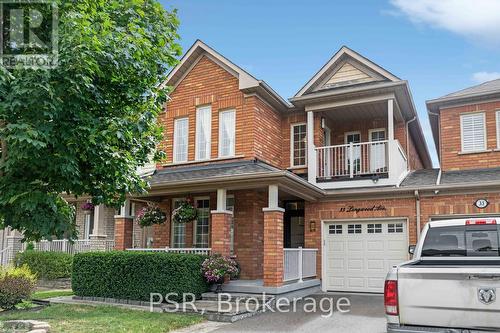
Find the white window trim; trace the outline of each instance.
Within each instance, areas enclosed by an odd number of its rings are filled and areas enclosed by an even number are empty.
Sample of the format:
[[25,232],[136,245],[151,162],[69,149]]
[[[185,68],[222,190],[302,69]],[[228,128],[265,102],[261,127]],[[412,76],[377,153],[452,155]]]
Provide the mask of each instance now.
[[[210,203],[210,196],[202,196],[198,197],[193,198],[195,205],[198,200],[209,200],[209,206],[208,227],[209,225],[208,232],[208,246],[210,249],[210,236],[211,238],[210,230],[211,222]],[[197,229],[198,220],[196,219],[193,223],[193,242],[192,246],[193,248],[197,247],[198,244],[196,243]]]
[[[218,157],[221,158],[227,158],[234,157],[236,154],[236,110],[234,109],[226,109],[228,110],[219,111],[219,126],[218,147]],[[223,114],[225,113],[229,113],[230,112],[234,113],[234,132],[233,153],[229,155],[223,155],[221,154],[222,148],[222,128],[221,123],[222,125],[221,119]]]
[[[212,137],[211,139],[212,129],[212,109],[210,105],[206,105],[204,106],[200,106],[196,108],[196,122],[195,127],[196,131],[195,136],[195,160],[197,161],[210,160],[211,158],[211,145]],[[207,156],[204,158],[200,158],[199,155],[199,144],[200,134],[198,129],[199,114],[200,110],[205,110],[208,109],[209,111],[210,117],[209,115],[208,131],[209,135],[208,139],[207,152]]]
[[[302,122],[300,123],[294,123],[290,125],[290,166],[293,168],[302,168],[307,167],[308,156],[307,151],[308,151],[307,132],[307,124],[306,122]],[[305,164],[303,165],[295,165],[294,162],[294,127],[301,126],[302,126],[305,125],[306,127],[306,134],[305,141],[306,145],[305,150]]]
[[347,138],[349,135],[353,135],[358,134],[360,139],[360,143],[362,142],[361,137],[361,132],[359,131],[352,131],[348,132],[345,132],[344,135],[344,143],[348,145]]
[[[174,224],[171,217],[170,229],[171,237],[170,243],[170,247],[175,248],[174,245],[175,234],[174,232],[175,222]],[[183,201],[187,199],[183,197],[179,197],[177,198],[173,198],[172,201],[171,210],[172,212],[175,208],[175,202],[179,201]],[[183,236],[185,237],[184,239],[186,240],[186,234]],[[186,246],[186,244],[183,245]]]
[[[174,123],[173,144],[173,155],[172,159],[173,163],[180,163],[187,162],[189,158],[189,117],[180,117],[182,118],[178,118],[174,119]],[[186,159],[184,160],[177,160],[177,145],[175,141],[176,135],[176,125],[179,120],[187,120],[187,141],[186,141],[188,149],[187,150]]]
[[496,127],[497,145],[497,150],[499,150],[500,148],[500,110],[497,110],[496,113]]
[[372,142],[372,133],[375,132],[384,132],[384,134],[385,140],[383,141],[387,140],[387,132],[385,128],[373,128],[375,129],[370,129],[368,130],[369,142]]
[[[464,113],[460,114],[460,124],[461,146],[461,153],[463,154],[476,153],[483,152],[487,151],[488,139],[487,133],[486,118],[485,112],[481,111],[479,112],[474,112]],[[473,115],[476,114],[481,114],[483,118],[483,124],[484,136],[485,140],[484,141],[484,145],[483,149],[478,150],[466,151],[464,149],[464,145],[463,124],[463,117],[466,116]]]

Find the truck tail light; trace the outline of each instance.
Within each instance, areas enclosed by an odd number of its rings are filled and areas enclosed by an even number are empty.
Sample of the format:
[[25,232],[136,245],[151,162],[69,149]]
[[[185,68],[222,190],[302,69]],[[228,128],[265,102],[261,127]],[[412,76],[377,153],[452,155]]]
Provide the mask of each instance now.
[[466,220],[466,225],[485,225],[489,224],[491,225],[495,225],[497,224],[496,219],[468,219],[470,220]]
[[386,282],[385,280],[384,296],[384,300],[385,310],[387,315],[398,315],[398,292],[397,281],[393,280],[387,280]]

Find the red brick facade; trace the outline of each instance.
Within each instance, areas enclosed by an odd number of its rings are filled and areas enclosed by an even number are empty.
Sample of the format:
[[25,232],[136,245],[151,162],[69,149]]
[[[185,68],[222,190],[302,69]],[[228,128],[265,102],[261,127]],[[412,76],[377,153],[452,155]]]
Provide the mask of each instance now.
[[264,211],[264,255],[263,262],[264,270],[263,274],[264,280],[264,286],[270,286],[275,287],[283,285],[283,257],[284,253],[283,248],[283,212],[279,211]]
[[[497,133],[496,124],[496,111],[500,111],[500,101],[494,102],[481,103],[440,109],[440,146],[441,167],[443,171],[500,167],[500,152],[497,145],[497,139],[500,133]],[[461,132],[460,115],[472,112],[484,112],[486,119],[486,128],[487,148],[486,152],[466,154],[461,154],[462,149],[461,144]]]
[[132,247],[133,243],[133,219],[129,218],[117,217],[115,220],[115,250],[124,250]]
[[212,240],[211,245],[212,252],[226,256],[230,256],[231,252],[231,238],[230,231],[231,233],[232,212],[217,212],[213,211],[211,214],[210,228],[211,236]]

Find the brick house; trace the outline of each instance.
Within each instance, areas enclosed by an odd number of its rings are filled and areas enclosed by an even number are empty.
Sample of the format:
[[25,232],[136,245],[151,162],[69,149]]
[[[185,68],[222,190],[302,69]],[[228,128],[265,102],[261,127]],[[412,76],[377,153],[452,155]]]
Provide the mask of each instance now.
[[[269,85],[253,76],[201,41],[196,41],[168,76],[165,83],[174,88],[159,120],[164,128],[165,139],[160,148],[166,152],[167,159],[143,170],[151,188],[144,196],[131,196],[119,212],[98,206],[93,214],[77,214],[83,235],[89,239],[113,241],[116,249],[142,248],[161,249],[178,252],[217,253],[235,257],[241,267],[241,278],[224,286],[227,291],[282,293],[320,287],[324,290],[370,292],[382,292],[385,275],[391,265],[408,259],[408,246],[416,243],[421,229],[429,220],[473,216],[490,216],[500,212],[500,132],[500,81],[494,81],[428,102],[429,116],[442,170],[433,168],[408,83],[349,48],[343,47],[288,101],[279,96]],[[134,220],[135,212],[148,201],[158,204],[169,216],[165,224],[141,229]],[[169,217],[176,204],[188,197],[194,198],[198,211],[198,220],[185,224],[174,224]]]

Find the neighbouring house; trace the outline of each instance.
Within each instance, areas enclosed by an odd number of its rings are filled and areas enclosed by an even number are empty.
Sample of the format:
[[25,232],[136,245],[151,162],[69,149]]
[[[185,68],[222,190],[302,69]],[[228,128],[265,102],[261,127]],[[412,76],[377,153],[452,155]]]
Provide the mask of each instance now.
[[[500,211],[500,80],[493,81],[427,102],[432,130],[442,168],[434,170],[408,83],[351,49],[343,47],[288,101],[279,96],[269,85],[253,76],[201,41],[196,41],[166,78],[166,84],[174,88],[159,120],[165,129],[165,138],[160,148],[166,152],[167,159],[148,169],[149,192],[141,196],[131,196],[122,209],[116,212],[105,207],[96,207],[93,214],[77,215],[82,235],[90,241],[110,241],[118,251],[132,248],[181,252],[216,253],[235,257],[241,267],[241,278],[224,286],[225,291],[283,293],[320,287],[326,291],[382,292],[385,276],[390,266],[408,259],[408,246],[416,243],[421,229],[427,221],[460,217],[491,217]],[[133,216],[146,202],[154,202],[168,214],[166,224],[140,228]],[[198,219],[188,224],[172,223],[171,213],[187,197],[193,198],[198,210]]]

